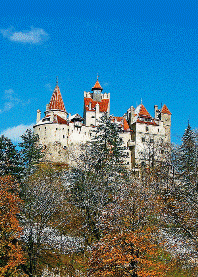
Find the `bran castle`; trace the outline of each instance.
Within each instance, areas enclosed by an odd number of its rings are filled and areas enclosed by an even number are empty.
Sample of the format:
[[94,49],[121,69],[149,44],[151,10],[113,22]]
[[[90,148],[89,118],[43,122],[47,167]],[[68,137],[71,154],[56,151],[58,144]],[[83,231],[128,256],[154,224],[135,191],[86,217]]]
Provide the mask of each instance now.
[[[45,152],[47,161],[54,162],[64,162],[71,164],[70,160],[68,157],[68,151],[72,152],[78,155],[82,144],[90,140],[94,134],[95,129],[101,116],[105,113],[110,114],[110,93],[102,93],[103,89],[100,84],[97,77],[96,84],[92,87],[91,92],[84,92],[84,113],[82,118],[79,114],[72,115],[67,113],[58,84],[57,82],[49,104],[47,104],[44,118],[41,118],[41,111],[37,109],[37,120],[34,126],[34,134],[39,135],[39,142]],[[133,169],[138,168],[145,163],[166,159],[167,150],[161,145],[170,144],[171,113],[165,104],[160,110],[156,104],[154,107],[154,118],[150,115],[142,103],[135,108],[132,105],[122,117],[112,117],[112,120],[119,126],[119,134],[122,139],[126,156],[125,163],[128,168]]]

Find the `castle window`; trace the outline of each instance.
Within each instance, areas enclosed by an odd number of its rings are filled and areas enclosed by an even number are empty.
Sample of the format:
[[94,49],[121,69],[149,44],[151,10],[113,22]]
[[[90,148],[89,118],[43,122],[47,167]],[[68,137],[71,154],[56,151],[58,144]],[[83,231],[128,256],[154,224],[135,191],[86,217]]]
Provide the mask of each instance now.
[[147,125],[146,127],[146,131],[149,131],[149,129]]
[[158,131],[159,133],[159,128]]
[[68,136],[69,134],[69,128],[68,130]]
[[64,131],[64,128],[63,129]]
[[63,135],[63,138],[65,138],[65,135]]
[[153,143],[154,141],[155,140],[151,138],[150,141],[150,143]]
[[46,131],[46,126],[45,129]]
[[145,138],[143,136],[142,138],[142,142],[145,142]]
[[58,128],[55,129],[58,130]]
[[40,128],[39,129],[40,131]]
[[86,131],[85,134],[86,136]]
[[65,149],[68,147],[64,146],[64,150]]

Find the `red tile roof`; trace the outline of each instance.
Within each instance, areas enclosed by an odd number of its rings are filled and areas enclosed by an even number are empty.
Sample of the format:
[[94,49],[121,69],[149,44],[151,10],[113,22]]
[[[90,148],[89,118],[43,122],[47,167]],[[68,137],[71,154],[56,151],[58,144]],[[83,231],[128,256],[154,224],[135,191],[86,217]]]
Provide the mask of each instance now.
[[58,86],[56,86],[52,95],[49,105],[49,109],[52,110],[59,110],[63,111],[67,112],[66,111],[60,90]]
[[57,115],[56,114],[57,119],[57,123],[62,124],[67,124],[68,126],[68,122],[64,119]]
[[[109,103],[109,99],[102,99],[101,102],[93,101],[93,99],[91,98],[84,98],[84,102],[86,111],[95,111],[95,107],[98,102],[99,106],[99,111],[102,112],[107,112]],[[89,110],[89,104],[91,101],[91,110]]]
[[164,104],[162,108],[161,113],[167,114],[171,115],[171,113],[165,104]]
[[122,125],[121,125],[124,129],[125,131],[129,131],[130,129],[126,119],[123,117],[116,117],[114,118],[118,121],[116,122],[121,122]]
[[103,90],[103,89],[100,84],[98,80],[98,78],[95,84],[93,88],[92,86],[92,90],[97,89]]
[[146,109],[142,103],[140,106],[139,114],[138,112],[139,117],[151,118],[151,116]]

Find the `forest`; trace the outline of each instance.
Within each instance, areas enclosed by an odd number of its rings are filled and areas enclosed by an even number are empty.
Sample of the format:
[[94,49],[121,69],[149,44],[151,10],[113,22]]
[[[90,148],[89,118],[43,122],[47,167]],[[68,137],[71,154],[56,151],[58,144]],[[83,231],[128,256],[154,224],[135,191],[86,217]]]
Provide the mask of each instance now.
[[181,276],[185,277],[198,276],[198,170],[197,166],[198,156],[198,131],[192,129],[189,123],[183,135],[180,145],[161,145],[163,151],[168,146],[166,158],[160,162],[146,163],[141,167],[139,176],[124,166],[124,152],[117,125],[107,116],[103,116],[95,134],[90,142],[81,146],[82,150],[77,162],[78,166],[73,167],[63,163],[50,163],[45,161],[43,149],[38,145],[38,139],[29,128],[22,137],[22,142],[17,146],[9,139],[4,136],[0,136],[0,276],[10,277],[27,276],[51,276],[55,277],[96,276],[113,276],[118,277],[127,276],[138,277],[161,276]]

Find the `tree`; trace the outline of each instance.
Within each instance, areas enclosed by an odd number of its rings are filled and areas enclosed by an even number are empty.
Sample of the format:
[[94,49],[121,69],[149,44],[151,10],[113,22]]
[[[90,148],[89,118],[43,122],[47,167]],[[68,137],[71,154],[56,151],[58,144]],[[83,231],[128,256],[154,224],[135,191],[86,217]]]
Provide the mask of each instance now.
[[20,157],[18,151],[17,151],[15,146],[12,144],[11,140],[2,135],[0,138],[0,174],[1,176],[8,175],[12,175],[16,177],[18,177],[20,176],[21,168]]
[[11,176],[6,176],[4,177],[0,177],[0,276],[12,276],[14,277],[19,276],[23,276],[23,272],[21,271],[20,266],[24,264],[25,262],[24,254],[20,245],[19,240],[21,233],[22,229],[19,225],[19,222],[17,216],[19,213],[19,205],[22,204],[18,194],[19,192],[19,187],[18,185]]
[[[66,215],[65,190],[60,179],[59,172],[53,169],[52,165],[47,165],[41,164],[33,173],[27,177],[24,184],[26,190],[23,190],[22,197],[24,204],[22,208],[20,221],[24,229],[24,234],[23,238],[24,242],[24,250],[27,254],[26,272],[30,276],[34,276],[40,273],[42,269],[41,261],[43,261],[42,256],[46,256],[47,251],[49,256],[52,250],[58,252],[53,241],[48,240],[48,236],[53,232],[54,234],[58,232],[60,226],[62,226],[64,221],[66,221]],[[47,264],[47,259],[43,262]]]
[[24,135],[21,136],[21,137],[23,141],[18,145],[21,147],[21,151],[20,152],[24,168],[25,168],[25,171],[30,173],[31,169],[35,166],[34,165],[38,164],[43,156],[42,151],[42,147],[39,146],[38,143],[39,138],[38,135],[34,135],[33,131],[31,129],[27,129]]
[[78,168],[74,168],[69,172],[67,172],[67,180],[70,184],[71,190],[71,203],[82,211],[85,217],[87,230],[85,230],[84,234],[87,244],[91,244],[93,240],[99,240],[101,233],[100,227],[99,225],[101,213],[104,207],[110,202],[114,201],[116,197],[115,197],[123,183],[125,169],[122,165],[124,154],[124,150],[122,145],[122,141],[119,135],[119,128],[106,113],[99,122],[95,134],[90,142],[82,146],[82,153],[79,160]]
[[154,187],[160,187],[160,189],[155,191],[157,197],[161,208],[160,219],[162,225],[166,232],[170,232],[176,236],[182,236],[184,240],[186,237],[191,245],[191,249],[198,249],[198,214],[197,216],[198,205],[197,172],[197,149],[195,137],[195,133],[188,123],[187,129],[186,129],[182,138],[182,144],[179,146],[175,146],[172,150],[172,171],[167,171],[164,175],[159,173],[157,177],[156,174],[150,175],[150,184]]
[[196,139],[194,131],[191,128],[190,124],[188,123],[187,129],[186,129],[182,138],[182,144],[179,148],[178,158],[179,158],[177,167],[179,172],[185,181],[185,182],[190,183],[188,182],[193,182],[195,178],[197,175],[197,165],[198,159],[197,154],[196,143]]
[[103,224],[103,235],[99,241],[92,245],[90,256],[89,270],[90,276],[131,276],[135,277],[142,276],[163,276],[163,273],[168,269],[165,257],[162,259],[164,252],[159,245],[158,236],[158,225],[159,209],[158,204],[155,198],[154,190],[147,185],[143,186],[140,180],[134,180],[131,176],[131,185],[125,183],[122,189],[120,191],[116,203],[110,203],[103,211],[102,220]]

